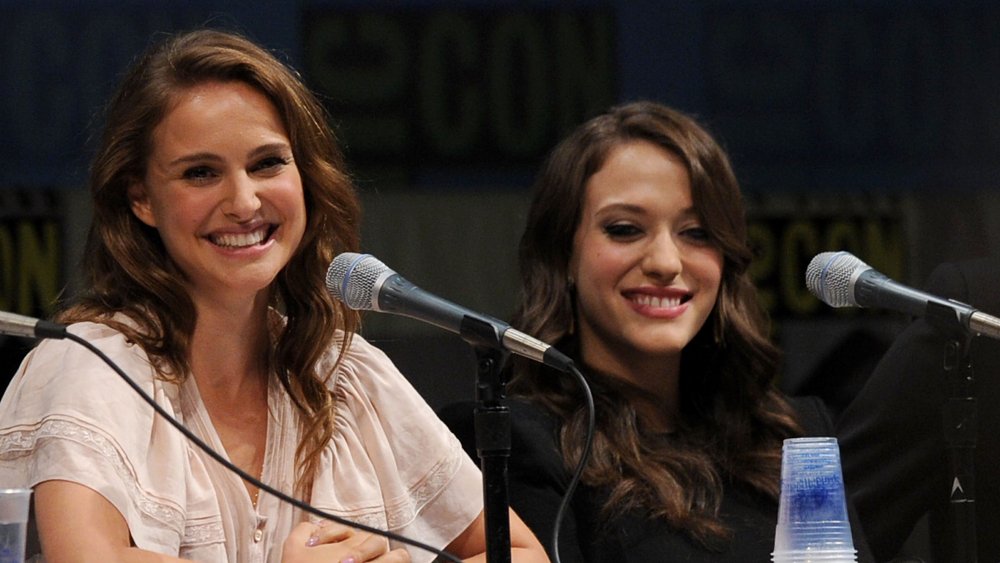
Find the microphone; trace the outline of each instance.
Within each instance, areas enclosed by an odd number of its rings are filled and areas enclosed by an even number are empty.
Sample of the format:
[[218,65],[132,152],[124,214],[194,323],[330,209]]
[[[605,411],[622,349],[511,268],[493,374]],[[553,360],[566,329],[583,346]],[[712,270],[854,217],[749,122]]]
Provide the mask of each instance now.
[[806,270],[806,284],[809,291],[826,304],[833,307],[848,307],[883,308],[923,318],[931,307],[947,310],[954,314],[957,323],[967,331],[1000,340],[1000,319],[981,312],[971,306],[954,300],[941,298],[903,285],[878,272],[853,255],[845,251],[819,253],[812,259]]
[[470,344],[508,351],[566,372],[573,368],[572,360],[551,346],[513,328],[498,319],[472,311],[429,293],[412,284],[371,255],[347,252],[337,256],[329,266],[326,278],[326,286],[331,295],[353,310],[370,310],[397,314],[425,322],[459,335]]
[[47,338],[62,339],[66,337],[66,326],[60,324],[8,312],[0,311],[0,334],[14,336],[32,338]]

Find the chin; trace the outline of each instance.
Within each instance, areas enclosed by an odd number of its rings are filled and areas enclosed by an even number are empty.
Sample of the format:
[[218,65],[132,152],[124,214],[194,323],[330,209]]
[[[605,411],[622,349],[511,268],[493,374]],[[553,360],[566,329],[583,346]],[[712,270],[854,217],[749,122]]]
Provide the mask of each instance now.
[[634,352],[639,355],[646,355],[652,357],[671,357],[679,355],[689,341],[680,342],[676,342],[672,340],[658,340],[653,342],[649,342],[633,343]]

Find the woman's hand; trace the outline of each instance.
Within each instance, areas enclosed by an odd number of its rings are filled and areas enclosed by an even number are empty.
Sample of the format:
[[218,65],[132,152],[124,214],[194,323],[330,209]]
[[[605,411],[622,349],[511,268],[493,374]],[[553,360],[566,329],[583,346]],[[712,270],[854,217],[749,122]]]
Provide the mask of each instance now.
[[409,553],[401,547],[390,551],[387,539],[378,535],[362,531],[337,523],[324,521],[319,524],[301,523],[295,527],[286,539],[283,546],[282,563],[307,563],[311,562],[338,563],[410,563]]

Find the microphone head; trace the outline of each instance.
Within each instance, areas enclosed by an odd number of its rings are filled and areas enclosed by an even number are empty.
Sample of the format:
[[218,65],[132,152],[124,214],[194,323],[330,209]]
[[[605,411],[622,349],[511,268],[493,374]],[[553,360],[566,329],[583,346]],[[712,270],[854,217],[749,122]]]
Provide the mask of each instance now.
[[378,259],[368,254],[362,254],[351,252],[345,252],[337,256],[331,263],[327,272],[325,285],[332,296],[353,310],[378,310],[376,287],[380,280],[395,273]]
[[806,285],[810,292],[829,306],[838,307],[859,306],[854,295],[854,284],[858,276],[863,272],[872,269],[866,263],[846,251],[824,252],[815,256],[808,265],[805,276],[806,280]]

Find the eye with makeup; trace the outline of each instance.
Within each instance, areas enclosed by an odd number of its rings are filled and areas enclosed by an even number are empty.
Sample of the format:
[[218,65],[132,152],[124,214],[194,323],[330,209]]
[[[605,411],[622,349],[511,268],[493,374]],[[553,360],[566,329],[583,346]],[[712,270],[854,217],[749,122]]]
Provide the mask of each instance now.
[[708,244],[712,242],[712,237],[707,229],[698,225],[687,227],[681,230],[681,235],[697,244]]
[[250,169],[251,172],[261,174],[276,174],[279,172],[286,166],[292,162],[292,158],[278,155],[273,155],[261,159],[254,164]]
[[643,230],[635,224],[622,222],[618,222],[608,224],[603,226],[604,233],[612,240],[623,241],[634,240],[643,234]]
[[207,183],[219,175],[211,166],[199,165],[185,169],[182,173],[182,178],[196,184],[203,184]]

